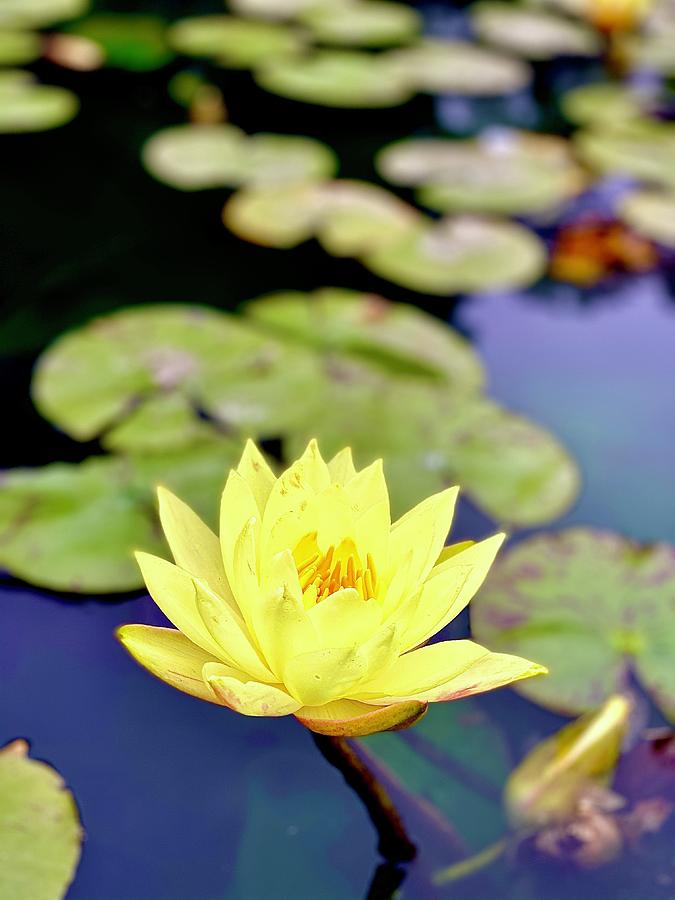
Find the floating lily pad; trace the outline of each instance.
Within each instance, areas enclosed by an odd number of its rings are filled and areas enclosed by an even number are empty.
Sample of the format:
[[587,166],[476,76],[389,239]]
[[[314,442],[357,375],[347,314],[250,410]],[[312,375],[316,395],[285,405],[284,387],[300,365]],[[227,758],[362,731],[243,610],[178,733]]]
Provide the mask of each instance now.
[[371,270],[381,277],[408,288],[430,294],[446,295],[517,287],[533,284],[543,273],[546,266],[546,253],[543,244],[532,232],[514,223],[463,216],[420,227],[405,234],[401,239],[388,243],[378,250],[363,257],[362,262]]
[[384,47],[398,45],[414,39],[421,30],[421,18],[410,6],[388,0],[351,0],[345,3],[309,5],[299,16],[299,21],[308,27],[316,39],[323,43],[348,46],[369,47]]
[[576,146],[581,156],[588,164],[604,173],[620,173],[641,180],[675,188],[675,124],[645,119],[632,119],[578,132],[575,138]]
[[324,144],[304,136],[258,133],[249,138],[246,145],[246,158],[243,181],[248,184],[280,184],[329,178],[336,174],[338,163],[335,153]]
[[626,195],[621,201],[619,207],[619,215],[634,231],[666,247],[675,249],[675,190],[669,192],[654,190],[639,190]]
[[79,101],[73,93],[61,87],[42,85],[38,83],[30,73],[19,70],[0,70],[0,133],[17,133],[48,130],[65,124],[77,114],[79,107]]
[[175,56],[166,41],[166,23],[162,18],[155,16],[106,12],[94,14],[67,29],[69,33],[75,34],[93,42],[102,50],[106,65],[122,69],[139,72],[156,70],[167,64]]
[[567,19],[548,12],[508,3],[494,2],[479,2],[471,8],[471,20],[476,33],[481,39],[498,47],[533,60],[545,60],[560,56],[597,56],[603,51],[601,41],[596,31],[582,23]]
[[0,749],[0,896],[13,900],[60,900],[65,894],[74,876],[81,853],[82,830],[76,804],[71,792],[66,789],[60,775],[48,765],[28,757],[28,744],[22,740],[16,740]]
[[408,139],[389,146],[378,155],[377,166],[382,176],[397,185],[420,187],[418,197],[421,204],[440,211],[459,211],[497,213],[527,213],[550,209],[579,190],[583,183],[581,172],[572,159],[565,139],[503,129],[486,131],[479,139],[461,141],[446,139]]
[[[41,413],[65,432],[82,441],[119,427],[128,416],[138,417],[138,406],[170,393],[180,394],[197,411],[205,412],[228,428],[255,429],[258,434],[277,429],[297,418],[295,383],[312,384],[301,357],[270,337],[254,332],[237,318],[207,308],[176,305],[131,308],[97,320],[58,339],[40,359],[33,379],[33,398]],[[131,448],[134,430],[126,431],[125,446]],[[119,445],[119,433],[111,439]]]
[[523,654],[549,667],[550,675],[536,683],[516,684],[515,689],[542,706],[570,715],[588,711],[627,685],[634,675],[665,714],[675,718],[675,686],[672,666],[675,655],[675,548],[665,544],[642,546],[614,533],[587,528],[573,528],[558,533],[538,535],[524,541],[499,558],[486,583],[472,605],[472,627],[476,639],[496,650]]
[[90,0],[3,0],[0,4],[0,26],[15,28],[42,28],[67,19],[71,19],[84,15],[90,7]]
[[331,352],[368,362],[393,374],[418,376],[444,382],[456,389],[471,393],[480,388],[485,377],[480,359],[466,339],[449,327],[412,306],[391,303],[375,295],[364,295],[346,289],[324,288],[309,295],[299,292],[281,292],[264,296],[248,303],[245,309],[246,314],[281,338],[296,341],[321,356]]
[[246,154],[246,135],[241,129],[229,124],[212,125],[188,124],[175,126],[159,131],[150,138],[143,147],[142,156],[144,166],[157,179],[175,188],[183,190],[198,190],[235,185],[241,183]]
[[288,185],[265,185],[239,190],[226,204],[223,211],[223,221],[227,228],[242,239],[267,247],[291,248],[309,239],[314,235],[322,216],[324,205],[322,186],[316,182],[301,182]]
[[390,52],[388,58],[395,68],[419,91],[432,94],[450,93],[468,96],[499,96],[513,93],[528,85],[532,78],[532,70],[525,62],[466,41],[446,39],[427,39],[412,47]]
[[302,50],[306,43],[303,33],[281,24],[259,21],[224,15],[209,15],[178,20],[170,29],[168,36],[170,43],[177,52],[190,56],[207,57],[224,66],[232,68],[250,68],[278,57],[292,56]]
[[305,10],[321,5],[342,6],[346,5],[352,0],[229,0],[228,6],[235,12],[243,16],[273,20],[283,20],[294,19],[301,15]]
[[40,36],[32,32],[6,29],[0,29],[0,66],[13,66],[31,63],[41,55],[42,42]]
[[561,102],[564,114],[573,123],[579,125],[593,125],[597,123],[606,122],[610,125],[615,122],[641,117],[650,104],[650,96],[644,96],[629,86],[614,82],[599,82],[574,88],[563,95]]
[[322,187],[322,213],[316,227],[317,238],[329,254],[336,256],[360,256],[374,251],[398,239],[417,227],[422,219],[418,211],[387,190],[366,182],[335,180]]
[[255,79],[263,88],[277,94],[308,103],[327,106],[357,108],[372,108],[396,106],[409,100],[414,92],[407,75],[400,66],[393,64],[386,55],[375,55],[364,52],[344,50],[318,50],[309,56],[272,59],[253,72]]
[[249,137],[233,125],[223,124],[187,124],[164,129],[151,137],[143,148],[143,163],[154,177],[176,188],[184,190],[198,190],[221,187],[235,187],[245,184],[277,185],[329,178],[335,174],[338,163],[334,152],[325,145],[308,137],[260,133]]
[[133,554],[134,549],[162,552],[163,546],[157,528],[154,485],[162,483],[177,491],[215,525],[218,496],[230,467],[236,462],[241,450],[241,444],[215,438],[190,447],[186,452],[163,449],[161,454],[140,456],[136,458],[95,457],[78,464],[55,463],[40,469],[19,469],[4,473],[0,487],[0,565],[16,576],[48,589],[84,593],[101,593],[132,590],[143,585]]

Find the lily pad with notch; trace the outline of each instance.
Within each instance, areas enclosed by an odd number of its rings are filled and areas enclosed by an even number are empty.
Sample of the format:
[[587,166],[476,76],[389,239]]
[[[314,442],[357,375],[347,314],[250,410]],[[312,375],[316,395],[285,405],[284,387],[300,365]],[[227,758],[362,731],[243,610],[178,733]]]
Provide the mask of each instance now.
[[58,773],[46,763],[30,758],[25,740],[16,740],[0,748],[0,895],[13,900],[57,900],[64,897],[74,877],[80,857],[83,833],[75,800]]
[[675,696],[671,666],[675,651],[675,548],[666,544],[642,545],[614,532],[578,527],[526,539],[500,557],[472,607],[472,628],[476,639],[499,651],[527,654],[549,668],[549,675],[537,684],[517,684],[515,689],[536,703],[560,713],[573,715],[588,711],[625,686],[634,676],[665,715],[675,719]]

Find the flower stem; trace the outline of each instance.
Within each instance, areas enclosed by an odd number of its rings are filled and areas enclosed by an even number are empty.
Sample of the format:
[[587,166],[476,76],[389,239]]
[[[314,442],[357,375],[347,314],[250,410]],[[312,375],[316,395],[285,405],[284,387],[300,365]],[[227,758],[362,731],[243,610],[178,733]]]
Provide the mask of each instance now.
[[349,742],[345,739],[312,733],[315,744],[325,759],[341,773],[347,783],[355,792],[365,807],[379,837],[378,850],[384,859],[393,863],[410,861],[416,856],[416,848],[410,839],[398,812],[384,787]]

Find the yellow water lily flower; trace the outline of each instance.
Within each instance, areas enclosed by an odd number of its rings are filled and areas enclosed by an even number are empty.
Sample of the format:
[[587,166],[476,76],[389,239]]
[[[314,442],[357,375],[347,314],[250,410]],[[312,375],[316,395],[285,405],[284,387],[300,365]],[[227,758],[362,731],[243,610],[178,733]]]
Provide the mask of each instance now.
[[313,440],[302,456],[277,479],[256,446],[249,441],[237,469],[230,472],[222,497],[219,539],[183,502],[164,489],[159,490],[160,519],[176,564],[145,553],[136,554],[150,595],[178,630],[136,624],[120,627],[118,637],[133,657],[158,678],[185,692],[250,716],[293,716],[313,731],[333,736],[356,736],[410,725],[422,716],[430,702],[458,699],[545,672],[543,667],[517,657],[492,652],[466,639],[423,645],[464,608],[483,581],[504,537],[500,534],[478,543],[464,542],[444,549],[457,494],[456,487],[429,497],[392,525],[388,492],[380,460],[357,473],[348,448],[326,464]]

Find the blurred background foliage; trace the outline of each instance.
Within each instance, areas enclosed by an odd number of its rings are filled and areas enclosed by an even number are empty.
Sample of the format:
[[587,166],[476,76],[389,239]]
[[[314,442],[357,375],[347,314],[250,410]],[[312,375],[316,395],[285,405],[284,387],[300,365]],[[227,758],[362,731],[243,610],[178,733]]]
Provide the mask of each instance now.
[[[62,772],[76,794],[89,840],[70,896],[87,900],[390,896],[401,881],[403,896],[508,897],[673,898],[673,841],[675,588],[672,514],[673,330],[675,8],[670,0],[644,4],[604,0],[408,4],[376,0],[274,0],[99,2],[80,0],[0,0],[0,121],[3,195],[0,363],[8,389],[0,500],[0,565],[6,570],[2,653],[12,685],[2,702],[7,742],[24,735]],[[243,720],[175,696],[134,669],[111,641],[119,621],[162,622],[144,597],[131,549],[163,550],[155,519],[154,484],[166,483],[213,522],[223,477],[251,435],[279,467],[314,435],[327,455],[350,443],[361,465],[383,455],[396,514],[448,483],[464,488],[455,537],[476,537],[505,526],[513,538],[482,593],[446,636],[465,636],[545,662],[552,674],[504,694],[436,709],[412,732],[369,738],[364,750],[393,791],[423,850],[407,873],[377,869],[368,824],[292,723]],[[56,774],[16,740],[0,751],[0,896],[37,900],[63,897],[80,855],[81,817]],[[563,814],[531,821],[532,796]],[[562,804],[552,788],[551,765],[569,787]],[[51,592],[29,594],[12,577]],[[565,716],[587,716],[562,732]]]

